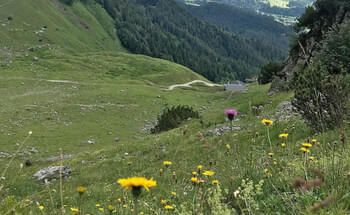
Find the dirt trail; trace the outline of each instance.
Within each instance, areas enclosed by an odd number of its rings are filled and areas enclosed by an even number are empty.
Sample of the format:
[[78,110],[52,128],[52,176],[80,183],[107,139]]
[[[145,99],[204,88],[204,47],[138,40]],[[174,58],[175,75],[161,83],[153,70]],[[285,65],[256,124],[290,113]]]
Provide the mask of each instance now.
[[205,81],[199,80],[193,80],[193,81],[183,84],[178,84],[169,86],[167,90],[172,90],[178,87],[191,87],[192,84],[197,83],[201,83],[205,85],[210,87],[217,86],[221,86],[223,85],[209,83]]

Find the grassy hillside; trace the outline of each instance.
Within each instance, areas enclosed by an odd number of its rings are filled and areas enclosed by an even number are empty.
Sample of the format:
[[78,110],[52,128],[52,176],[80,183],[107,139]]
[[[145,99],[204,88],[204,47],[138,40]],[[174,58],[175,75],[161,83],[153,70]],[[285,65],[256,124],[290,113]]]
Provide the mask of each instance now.
[[64,6],[57,0],[38,0],[34,1],[18,0],[14,1],[0,0],[0,38],[0,56],[5,54],[3,52],[12,52],[6,49],[26,51],[28,48],[47,47],[57,48],[72,52],[92,51],[101,50],[114,50],[122,49],[114,32],[114,26],[113,21],[104,10],[99,5],[95,4],[84,5],[78,2],[71,7]]
[[[96,28],[107,29],[97,34],[106,36],[107,44],[100,41],[99,36],[86,34],[85,30],[74,24],[70,16],[56,10],[54,4],[37,0],[33,1],[16,1],[18,7],[13,6],[11,1],[1,1],[0,8],[2,27],[8,30],[0,32],[7,42],[1,40],[0,89],[0,214],[32,215],[41,214],[124,214],[215,214],[312,214],[312,209],[321,214],[348,214],[350,209],[350,150],[348,142],[350,127],[347,119],[342,129],[316,134],[301,119],[280,106],[281,102],[291,100],[293,93],[283,93],[267,97],[268,86],[248,85],[247,92],[227,92],[218,87],[211,88],[200,85],[168,91],[167,86],[177,83],[183,83],[196,79],[207,80],[183,66],[159,59],[125,53],[115,40],[110,27],[113,23],[97,5],[87,7],[79,3],[68,9],[76,17],[91,17],[89,29]],[[200,113],[201,119],[188,119],[178,128],[163,133],[152,135],[147,133],[164,108],[179,104],[191,106]],[[143,190],[136,202],[131,193],[117,184],[117,179],[143,175],[157,181],[157,186],[147,192]],[[62,181],[58,180],[46,185],[41,184],[31,176],[43,167],[65,165],[73,169],[70,178]],[[18,26],[24,22],[38,29],[46,23],[51,45],[43,47],[30,29],[24,34],[12,30],[11,23]],[[16,10],[21,6],[34,9],[44,7],[45,11],[27,19]],[[228,108],[236,108],[238,112],[232,132],[224,112]],[[197,171],[197,165],[204,165],[197,178],[206,181],[200,184],[191,182],[192,172]],[[315,138],[309,153],[305,153],[300,150],[302,144]],[[274,124],[268,128],[260,122],[265,118],[273,120]],[[52,31],[48,20],[62,28],[59,32]],[[78,195],[77,186],[87,187],[87,192]],[[289,133],[288,138],[284,140],[278,137],[282,132]],[[203,176],[205,170],[213,170],[214,176]],[[167,211],[161,201],[175,208]],[[66,155],[64,160],[51,158],[62,154]],[[78,43],[65,43],[65,36]],[[120,51],[110,51],[111,47],[113,43]],[[172,165],[165,167],[162,161],[171,161]],[[211,182],[218,179],[218,186]],[[221,136],[216,133],[225,130]],[[9,23],[8,16],[12,17]]]

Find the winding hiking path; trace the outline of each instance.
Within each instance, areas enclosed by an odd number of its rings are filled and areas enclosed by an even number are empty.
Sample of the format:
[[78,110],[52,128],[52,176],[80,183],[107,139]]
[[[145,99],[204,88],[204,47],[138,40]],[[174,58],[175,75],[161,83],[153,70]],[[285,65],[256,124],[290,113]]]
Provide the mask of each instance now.
[[167,90],[172,90],[178,87],[191,87],[192,84],[197,83],[201,83],[207,86],[211,87],[218,86],[223,86],[218,84],[214,84],[201,80],[193,80],[193,81],[183,84],[178,84],[169,86]]

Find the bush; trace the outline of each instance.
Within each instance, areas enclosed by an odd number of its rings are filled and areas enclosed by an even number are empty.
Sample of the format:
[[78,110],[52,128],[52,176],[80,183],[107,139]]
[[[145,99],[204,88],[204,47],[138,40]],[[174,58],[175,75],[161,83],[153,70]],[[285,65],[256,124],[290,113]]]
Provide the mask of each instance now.
[[189,118],[199,118],[199,114],[196,110],[195,112],[192,107],[179,105],[170,108],[166,108],[160,116],[158,116],[158,120],[157,125],[153,128],[151,130],[152,133],[159,133],[163,131],[167,131],[177,127],[185,120]]
[[274,75],[275,77],[277,73],[283,69],[283,67],[282,63],[276,62],[272,62],[265,64],[261,69],[258,78],[259,85],[260,84],[265,84],[270,83],[273,79]]
[[318,55],[316,56],[313,64],[302,70],[296,72],[293,82],[295,89],[295,98],[293,103],[301,113],[304,118],[308,121],[311,126],[320,131],[341,126],[348,111],[347,105],[350,97],[350,38],[350,26],[346,26],[344,27],[340,27],[330,33],[324,43],[324,47]]

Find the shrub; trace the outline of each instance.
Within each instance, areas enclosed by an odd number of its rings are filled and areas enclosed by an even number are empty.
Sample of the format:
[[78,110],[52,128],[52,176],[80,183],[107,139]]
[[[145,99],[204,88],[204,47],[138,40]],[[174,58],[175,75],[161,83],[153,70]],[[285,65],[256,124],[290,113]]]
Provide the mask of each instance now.
[[324,47],[321,51],[315,58],[314,63],[310,65],[306,68],[296,72],[293,82],[295,89],[295,98],[293,102],[302,115],[309,123],[313,127],[318,131],[341,126],[348,111],[347,106],[350,96],[350,68],[349,64],[350,60],[350,26],[338,28],[330,33],[324,43]]
[[183,121],[188,119],[189,118],[199,118],[199,114],[196,110],[195,112],[192,107],[179,105],[178,106],[174,106],[170,108],[166,108],[161,115],[158,116],[158,120],[157,125],[150,131],[153,133],[158,133],[164,131],[165,131],[178,127]]
[[260,84],[265,84],[270,83],[273,79],[273,77],[277,75],[277,73],[283,69],[283,67],[282,63],[276,62],[272,62],[265,64],[261,69],[258,78],[259,85]]

